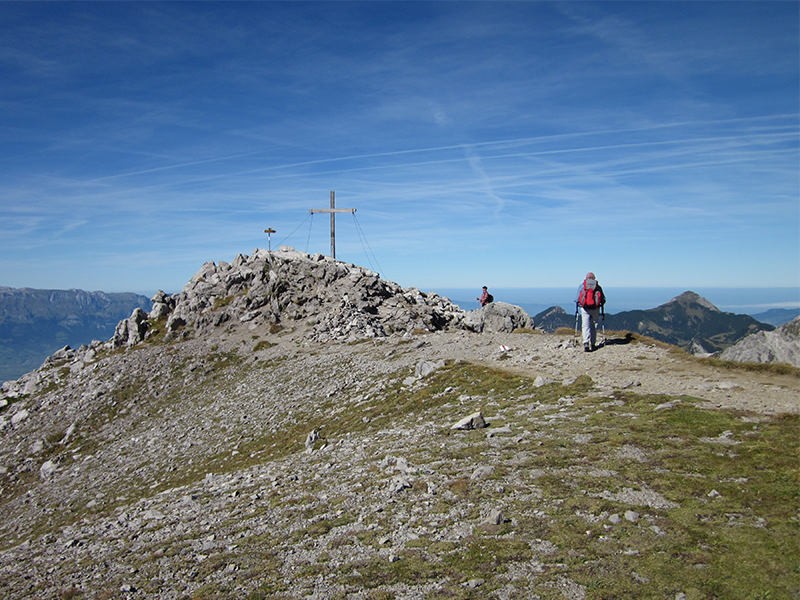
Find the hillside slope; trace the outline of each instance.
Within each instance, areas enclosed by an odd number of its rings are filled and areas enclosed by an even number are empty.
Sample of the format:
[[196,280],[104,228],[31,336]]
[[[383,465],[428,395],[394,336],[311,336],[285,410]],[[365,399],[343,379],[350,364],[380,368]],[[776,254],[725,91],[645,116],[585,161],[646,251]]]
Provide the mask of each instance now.
[[[777,597],[798,593],[791,575],[797,553],[773,551],[790,547],[793,487],[785,456],[797,456],[800,378],[764,372],[725,371],[646,341],[620,339],[587,356],[570,337],[533,333],[512,324],[514,308],[495,307],[506,314],[451,312],[447,303],[378,280],[359,288],[363,269],[324,260],[340,278],[297,280],[315,259],[306,255],[256,253],[229,264],[206,265],[176,297],[161,296],[145,319],[136,311],[106,344],[54,354],[41,369],[3,387],[0,416],[0,595],[4,598],[214,598],[539,597],[543,598],[725,596],[768,590]],[[254,293],[262,279],[283,292]],[[299,300],[309,293],[319,300],[313,311]],[[454,430],[459,421],[484,428]]]

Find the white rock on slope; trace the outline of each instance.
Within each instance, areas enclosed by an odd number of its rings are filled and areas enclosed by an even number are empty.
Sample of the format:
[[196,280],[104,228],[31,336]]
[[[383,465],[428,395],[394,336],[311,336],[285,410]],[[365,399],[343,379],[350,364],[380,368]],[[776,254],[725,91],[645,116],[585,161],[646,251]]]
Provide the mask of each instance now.
[[767,332],[761,331],[746,337],[720,354],[721,359],[742,362],[775,363],[785,363],[800,368],[800,316],[772,331]]

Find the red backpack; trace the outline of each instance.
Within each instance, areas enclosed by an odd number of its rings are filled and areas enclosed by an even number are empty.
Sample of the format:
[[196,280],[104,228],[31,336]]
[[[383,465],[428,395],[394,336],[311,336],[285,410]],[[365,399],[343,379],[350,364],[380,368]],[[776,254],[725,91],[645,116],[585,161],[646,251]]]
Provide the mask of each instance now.
[[583,287],[579,294],[578,303],[581,307],[589,309],[598,308],[603,306],[605,302],[605,299],[601,288],[595,279],[588,279],[583,281]]

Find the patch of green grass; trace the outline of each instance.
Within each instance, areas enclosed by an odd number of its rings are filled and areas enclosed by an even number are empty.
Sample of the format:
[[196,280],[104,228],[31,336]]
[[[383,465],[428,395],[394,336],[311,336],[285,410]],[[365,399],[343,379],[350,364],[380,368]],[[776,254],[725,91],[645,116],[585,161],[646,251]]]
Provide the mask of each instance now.
[[277,344],[270,342],[266,340],[261,340],[255,344],[252,351],[257,352],[271,348],[277,345]]
[[543,332],[539,330],[537,330],[533,328],[521,327],[522,328],[513,329],[512,334],[543,334]]
[[305,527],[294,532],[292,536],[297,542],[310,538],[315,538],[323,536],[330,532],[332,529],[346,525],[355,521],[351,516],[343,515],[332,519],[322,519],[311,522]]
[[213,303],[212,310],[217,310],[225,307],[231,305],[238,295],[230,295],[223,297],[216,297]]
[[[444,580],[454,587],[472,578],[485,578],[489,574],[503,573],[511,563],[529,560],[532,556],[530,545],[523,540],[510,536],[504,537],[482,536],[475,533],[458,544],[445,544],[422,539],[398,552],[394,560],[379,559],[367,561],[357,561],[349,565],[340,579],[343,583],[367,590],[382,586],[434,580]],[[490,584],[481,589],[485,592],[494,587]]]
[[146,342],[150,344],[159,345],[164,343],[167,331],[167,317],[165,316],[156,319],[147,319],[147,333]]
[[[552,472],[536,480],[548,498],[562,499],[550,509],[555,524],[548,526],[549,537],[562,551],[557,560],[568,563],[571,578],[585,585],[588,597],[663,597],[683,591],[690,597],[753,598],[770,589],[782,598],[798,592],[798,572],[789,566],[800,561],[797,513],[800,479],[796,457],[800,454],[800,422],[796,416],[783,416],[755,426],[733,411],[700,410],[687,398],[673,408],[654,410],[668,398],[627,395],[623,406],[590,415],[585,423],[594,428],[595,443],[581,445],[582,451],[567,458],[580,465],[579,455],[590,458],[589,464],[611,470],[617,475],[607,478]],[[654,508],[629,505],[594,495],[605,489],[614,493],[623,487],[652,489],[677,505],[673,508]],[[606,516],[631,509],[648,516],[648,520],[610,525]],[[625,461],[614,453],[624,445],[641,448],[648,458],[645,462]],[[551,447],[546,449],[548,460],[565,466]],[[585,515],[595,515],[597,522],[588,521]]]
[[0,407],[0,414],[6,411],[14,404],[18,402],[23,402],[29,398],[29,394],[22,394],[18,396],[6,398],[7,402],[5,406]]
[[738,370],[759,373],[786,375],[800,378],[800,369],[791,365],[784,363],[765,363],[743,362],[723,360],[715,357],[696,357],[695,360],[703,364],[716,368],[720,368],[730,370]]

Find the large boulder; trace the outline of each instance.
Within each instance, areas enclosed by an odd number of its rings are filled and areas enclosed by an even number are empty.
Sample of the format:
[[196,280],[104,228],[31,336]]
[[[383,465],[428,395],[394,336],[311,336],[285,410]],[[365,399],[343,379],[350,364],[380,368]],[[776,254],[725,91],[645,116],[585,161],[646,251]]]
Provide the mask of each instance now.
[[468,329],[477,333],[488,332],[496,332],[507,333],[522,328],[532,329],[534,325],[532,318],[521,307],[503,302],[492,302],[476,310],[467,313],[464,320],[464,326]]
[[132,346],[144,340],[148,328],[147,315],[141,308],[137,307],[128,319],[119,322],[116,328],[112,341],[114,346]]

